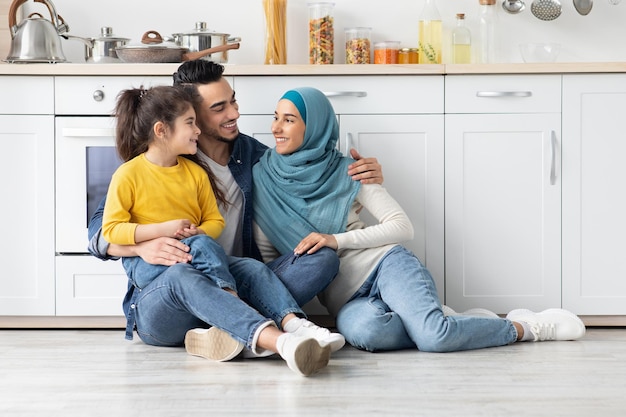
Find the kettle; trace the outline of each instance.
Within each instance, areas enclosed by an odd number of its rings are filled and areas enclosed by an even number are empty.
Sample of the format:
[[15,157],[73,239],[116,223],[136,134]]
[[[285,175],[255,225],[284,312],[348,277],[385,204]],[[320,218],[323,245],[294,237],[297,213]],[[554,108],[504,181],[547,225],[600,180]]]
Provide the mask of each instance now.
[[67,32],[69,29],[61,17],[57,14],[53,4],[50,0],[33,0],[46,5],[50,13],[52,21],[45,19],[38,13],[33,13],[17,25],[16,17],[18,8],[28,0],[14,0],[9,9],[9,27],[12,39],[9,54],[5,60],[10,63],[19,62],[32,62],[55,63],[66,61],[61,44],[60,34]]

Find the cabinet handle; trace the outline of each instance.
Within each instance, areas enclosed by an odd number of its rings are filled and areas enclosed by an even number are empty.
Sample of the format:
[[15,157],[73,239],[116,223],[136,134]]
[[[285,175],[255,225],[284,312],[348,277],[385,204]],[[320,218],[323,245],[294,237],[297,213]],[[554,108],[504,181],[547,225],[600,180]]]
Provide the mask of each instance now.
[[[345,155],[349,155],[349,152],[350,150],[353,146],[352,141],[352,135],[351,133],[347,133],[346,136],[346,144]],[[357,150],[358,152],[358,149]]]
[[494,97],[498,98],[499,97],[532,97],[532,91],[478,91],[476,94],[477,97]]
[[551,133],[551,160],[550,181],[550,185],[555,185],[556,181],[556,151],[557,143],[556,132],[553,130]]
[[337,91],[333,92],[324,92],[325,97],[340,97],[344,96],[347,97],[365,97],[367,96],[367,92],[363,91]]

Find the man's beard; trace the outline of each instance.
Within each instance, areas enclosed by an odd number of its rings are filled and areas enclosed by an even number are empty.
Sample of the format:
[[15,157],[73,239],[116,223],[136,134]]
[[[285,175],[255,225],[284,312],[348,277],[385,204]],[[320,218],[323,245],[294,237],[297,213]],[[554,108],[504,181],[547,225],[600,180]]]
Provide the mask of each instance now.
[[[206,131],[205,135],[213,140],[224,143],[228,143],[229,144],[233,142],[239,135],[239,131],[237,131],[236,135],[232,138],[230,138],[224,137],[218,134],[216,130],[212,129],[206,129]],[[204,128],[203,131],[205,130]]]

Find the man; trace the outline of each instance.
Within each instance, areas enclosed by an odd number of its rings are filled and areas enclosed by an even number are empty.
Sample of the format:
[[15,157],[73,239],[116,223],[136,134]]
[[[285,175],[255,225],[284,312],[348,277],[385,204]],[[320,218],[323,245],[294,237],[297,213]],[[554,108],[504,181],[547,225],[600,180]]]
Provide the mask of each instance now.
[[[174,85],[195,84],[204,100],[197,112],[197,122],[202,132],[198,140],[199,155],[208,163],[218,179],[229,205],[220,207],[220,211],[226,221],[226,227],[217,240],[229,256],[261,259],[260,252],[253,238],[252,187],[252,167],[267,148],[255,139],[240,133],[237,126],[239,115],[238,106],[233,89],[222,75],[224,66],[205,60],[185,61],[174,75]],[[297,256],[293,254],[285,255],[266,265],[281,279],[300,307],[311,300],[331,282],[337,272],[339,263],[335,252],[328,248],[313,255]],[[174,238],[160,238],[134,245],[124,246],[108,244],[101,236],[103,201],[89,222],[89,250],[93,255],[102,259],[108,259],[125,256],[140,256],[148,263],[178,266],[167,270],[163,279],[175,279],[170,275],[187,273],[183,265],[189,261],[188,247]],[[180,344],[184,333],[194,321],[192,311],[184,324],[165,322],[160,318],[170,317],[177,307],[177,295],[170,291],[151,302],[147,294],[141,294],[142,310],[152,312],[137,318],[137,322],[151,321],[151,332],[159,332],[168,337],[166,344]],[[381,167],[374,158],[358,159],[345,174],[365,183],[382,183]],[[139,292],[130,287],[123,304],[127,317],[127,338],[132,338],[132,331],[135,324],[135,308]],[[361,157],[353,151],[355,159]],[[168,298],[167,302],[163,303],[163,297]]]

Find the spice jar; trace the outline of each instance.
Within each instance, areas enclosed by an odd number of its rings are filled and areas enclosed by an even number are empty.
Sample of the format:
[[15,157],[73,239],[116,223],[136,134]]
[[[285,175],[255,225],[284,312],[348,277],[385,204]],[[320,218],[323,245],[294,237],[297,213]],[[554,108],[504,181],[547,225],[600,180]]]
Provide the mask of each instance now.
[[320,3],[308,3],[309,13],[309,64],[334,64],[334,19],[332,14],[334,9],[334,3],[330,2],[324,2]]
[[398,64],[398,55],[400,42],[396,41],[386,41],[384,42],[378,42],[374,44],[374,64]]
[[357,27],[355,28],[348,28],[345,30],[346,46],[346,64],[367,64],[371,63],[371,43],[370,38],[372,29],[369,27]]
[[419,64],[419,48],[403,48],[399,50],[398,57],[398,64]]

